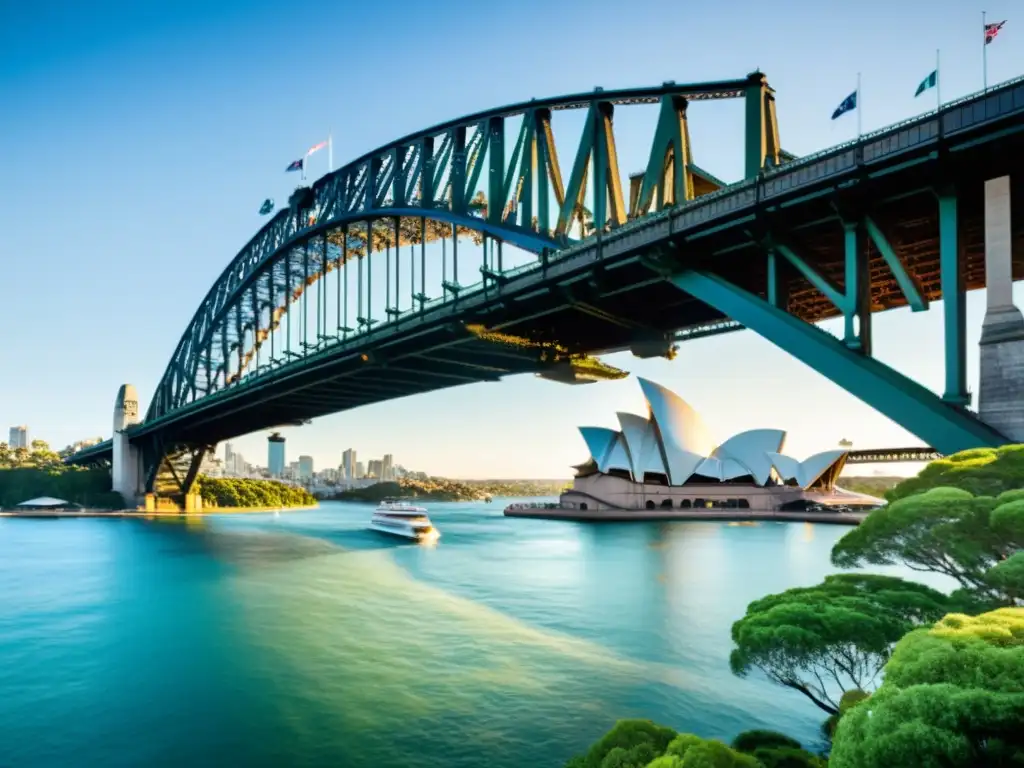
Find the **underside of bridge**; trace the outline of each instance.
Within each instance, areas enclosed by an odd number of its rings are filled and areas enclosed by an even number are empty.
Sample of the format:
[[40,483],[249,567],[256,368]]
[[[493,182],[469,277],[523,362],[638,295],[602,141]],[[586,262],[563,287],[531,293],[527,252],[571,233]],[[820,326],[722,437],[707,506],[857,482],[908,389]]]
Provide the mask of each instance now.
[[[749,328],[856,395],[944,454],[1008,440],[967,409],[964,294],[986,286],[986,248],[993,249],[985,186],[989,179],[1009,177],[999,283],[1024,278],[1024,83],[1014,82],[840,147],[797,160],[779,150],[773,98],[762,75],[676,96],[668,83],[651,103],[661,103],[649,168],[635,177],[628,208],[623,204],[611,134],[611,102],[598,93],[568,106],[588,106],[584,135],[567,185],[563,185],[550,144],[550,114],[528,110],[512,160],[506,163],[495,117],[478,120],[499,186],[488,186],[475,244],[482,247],[481,284],[468,288],[458,282],[458,247],[475,220],[456,214],[472,192],[453,153],[447,201],[419,201],[419,210],[403,207],[417,172],[421,191],[437,154],[421,140],[416,163],[408,142],[359,161],[301,196],[237,257],[197,313],[165,374],[145,422],[129,431],[146,456],[150,490],[161,472],[187,480],[190,473],[160,470],[164,457],[180,458],[233,436],[413,394],[525,372],[571,382],[617,377],[589,356],[626,348],[641,356],[673,356],[678,340]],[[946,369],[943,393],[937,396],[872,357],[872,313],[905,306],[921,312],[943,297],[944,336],[933,344]],[[685,99],[724,95],[747,97],[747,180],[728,187],[691,164]],[[424,279],[430,217],[443,220],[437,238],[451,236],[438,297],[428,300]],[[304,301],[327,295],[332,271],[338,288],[337,333],[317,309],[314,328]],[[274,350],[272,342],[301,300],[303,337],[300,347]],[[368,259],[374,253],[385,256],[387,296],[374,315]],[[502,265],[502,243],[538,249],[537,262],[514,270]],[[527,214],[550,191],[558,218],[549,224]],[[390,184],[393,215],[381,210],[373,177]],[[352,316],[340,297],[350,275],[359,288]],[[455,150],[468,146],[463,128],[442,125]],[[366,228],[353,240],[353,223],[368,213],[384,218]],[[814,324],[830,318],[844,318],[839,338]],[[587,199],[600,226],[587,229],[579,206]],[[400,283],[412,296],[409,310],[397,308]],[[572,221],[586,238],[571,244],[565,236]],[[532,203],[521,192],[524,180],[536,187]],[[508,200],[501,210],[486,207],[486,200]],[[566,245],[547,249],[545,237]]]

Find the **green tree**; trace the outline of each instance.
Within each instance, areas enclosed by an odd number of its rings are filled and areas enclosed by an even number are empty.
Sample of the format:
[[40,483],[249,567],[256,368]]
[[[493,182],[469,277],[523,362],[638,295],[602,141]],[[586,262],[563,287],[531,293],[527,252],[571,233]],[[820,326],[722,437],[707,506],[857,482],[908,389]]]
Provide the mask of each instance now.
[[666,747],[666,755],[679,758],[681,768],[763,768],[756,758],[733,749],[720,741],[700,738],[692,734],[681,734]]
[[270,508],[281,507],[311,506],[316,504],[316,499],[305,489],[288,485],[277,481],[260,479],[230,478],[214,478],[203,475],[198,478],[196,490],[201,496],[205,505],[216,507]]
[[1024,445],[1008,445],[996,448],[981,448],[964,451],[931,462],[915,477],[903,481],[886,494],[888,500],[893,501],[924,492],[937,487],[953,487],[965,490],[976,496],[996,496],[1006,491],[1024,488]]
[[776,683],[800,692],[830,715],[838,712],[840,699],[845,690],[872,688],[894,645],[907,631],[921,624],[933,622],[946,611],[947,598],[933,589],[894,577],[860,574],[839,574],[827,577],[822,584],[808,588],[797,588],[763,598],[750,604],[744,617],[732,626],[732,638],[736,646],[730,657],[730,666],[735,674],[743,676],[756,669]]
[[940,768],[974,768],[1024,765],[1024,608],[1005,608],[975,617],[951,613],[931,628],[914,630],[899,642],[885,671],[885,682],[874,694],[843,716],[836,731],[830,763],[833,768],[885,768],[909,765]]
[[736,750],[749,753],[761,748],[800,748],[801,744],[794,739],[784,734],[769,730],[748,730],[741,733],[734,738],[731,745]]
[[839,567],[848,568],[866,565],[888,565],[903,564],[914,570],[937,573],[953,578],[966,588],[975,589],[984,587],[984,573],[998,557],[989,524],[989,517],[996,503],[993,497],[975,497],[967,491],[954,488],[933,488],[923,493],[902,499],[872,512],[861,524],[842,537],[832,549],[832,563]]
[[976,497],[963,489],[938,487],[901,499],[873,512],[857,527],[842,537],[832,549],[832,561],[837,566],[847,568],[869,565],[904,565],[913,570],[941,574],[955,579],[963,589],[956,597],[965,605],[1012,604],[1015,594],[1002,589],[1003,576],[997,576],[995,582],[988,576],[992,568],[1024,546],[1024,501],[1017,492],[1007,492],[998,497]]
[[[610,731],[591,747],[584,759],[584,765],[588,768],[610,768],[603,763],[614,752],[614,759],[622,760],[631,754],[638,758],[645,754],[651,753],[646,761],[640,764],[641,768],[655,757],[664,753],[667,746],[677,734],[673,729],[657,725],[649,720],[635,719],[618,720]],[[623,768],[628,764],[622,763]]]
[[755,757],[764,768],[824,768],[826,762],[820,757],[804,749],[798,741],[782,733],[766,730],[750,730],[736,736],[730,746],[735,750]]
[[1024,603],[1024,550],[1014,554],[991,569],[986,573],[986,579],[993,588],[1018,604]]

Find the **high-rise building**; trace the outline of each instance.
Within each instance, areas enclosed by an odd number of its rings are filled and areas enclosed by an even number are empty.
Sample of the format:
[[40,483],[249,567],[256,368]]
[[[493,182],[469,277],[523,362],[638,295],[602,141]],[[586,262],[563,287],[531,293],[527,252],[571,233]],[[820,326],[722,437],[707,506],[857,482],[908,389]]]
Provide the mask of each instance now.
[[300,481],[309,481],[313,479],[314,465],[313,458],[310,456],[299,456],[298,465],[298,473]]
[[357,461],[355,464],[354,475],[353,480],[360,480],[364,478],[366,474],[364,463]]
[[9,431],[9,439],[8,444],[11,449],[24,448],[29,448],[28,435],[27,426],[19,426],[11,427]]
[[342,463],[341,467],[343,474],[343,480],[350,481],[355,480],[355,468],[357,461],[357,454],[355,450],[350,448],[344,451],[342,455]]
[[278,433],[274,433],[268,437],[268,470],[271,477],[279,478],[283,476],[285,472],[285,438]]
[[234,452],[232,443],[226,442],[224,448],[224,463],[226,468],[233,468],[234,464],[233,458]]
[[367,467],[367,477],[383,480],[383,462],[379,459],[369,460]]
[[382,480],[389,481],[393,481],[395,478],[393,460],[393,454],[384,454],[382,461],[382,467],[380,476]]

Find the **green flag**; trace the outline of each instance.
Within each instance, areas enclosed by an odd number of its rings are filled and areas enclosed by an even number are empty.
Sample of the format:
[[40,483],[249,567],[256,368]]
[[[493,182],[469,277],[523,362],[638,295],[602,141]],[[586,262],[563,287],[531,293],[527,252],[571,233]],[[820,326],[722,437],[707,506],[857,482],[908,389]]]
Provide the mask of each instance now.
[[915,93],[915,98],[920,95],[925,91],[936,86],[938,78],[938,70],[936,69],[929,74],[926,78],[921,81]]

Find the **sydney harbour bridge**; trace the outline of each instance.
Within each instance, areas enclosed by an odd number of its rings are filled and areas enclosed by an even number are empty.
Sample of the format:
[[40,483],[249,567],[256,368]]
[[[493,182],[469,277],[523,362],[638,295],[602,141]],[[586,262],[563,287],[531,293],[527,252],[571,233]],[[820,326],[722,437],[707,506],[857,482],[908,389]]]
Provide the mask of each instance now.
[[[254,431],[432,390],[528,372],[569,384],[626,376],[594,356],[616,350],[671,358],[688,339],[749,329],[805,363],[942,453],[1024,440],[1024,320],[1012,303],[1012,281],[1023,276],[1024,77],[799,159],[781,148],[775,94],[762,72],[732,80],[589,92],[519,103],[455,119],[395,140],[302,187],[231,260],[186,326],[141,420],[126,402],[115,437],[70,457],[73,463],[113,462],[114,489],[129,497],[152,492],[181,502],[192,488],[201,460],[220,441]],[[872,314],[901,306],[920,313],[940,299],[944,331],[934,353],[944,361],[944,391],[938,395],[872,357]],[[695,164],[687,123],[705,100],[742,101],[744,178],[728,184]],[[988,285],[978,411],[967,388],[964,295]],[[616,147],[615,118],[644,108],[655,117],[644,140],[647,164],[636,174],[623,175]],[[842,317],[842,333],[832,336],[816,323]]]

